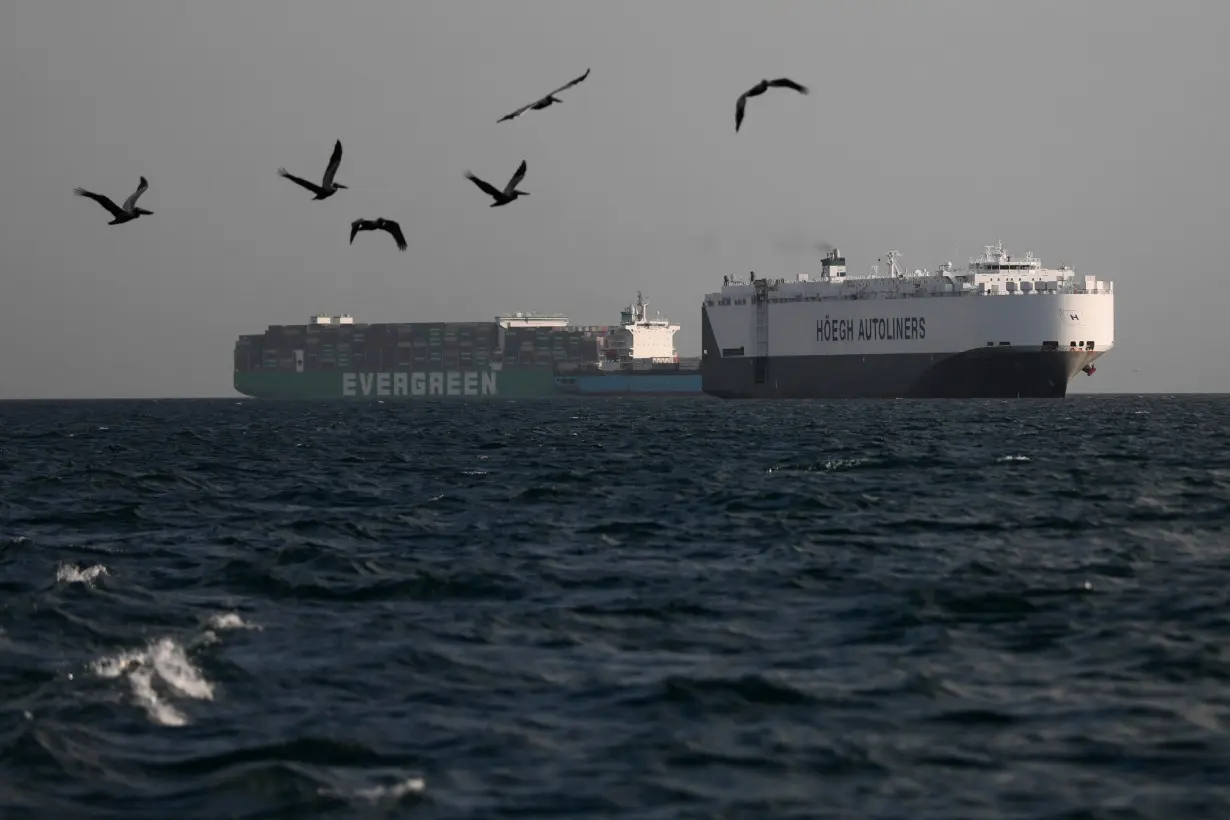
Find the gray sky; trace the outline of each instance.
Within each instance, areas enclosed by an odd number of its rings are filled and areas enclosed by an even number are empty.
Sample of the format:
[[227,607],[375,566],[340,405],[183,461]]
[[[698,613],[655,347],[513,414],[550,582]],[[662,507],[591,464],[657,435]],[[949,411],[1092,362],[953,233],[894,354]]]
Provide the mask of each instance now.
[[[581,323],[610,323],[641,287],[652,305],[677,322],[680,353],[699,355],[700,298],[730,272],[787,275],[819,265],[811,241],[836,244],[860,273],[891,247],[910,269],[966,260],[994,241],[1116,282],[1116,348],[1072,392],[1230,390],[1230,288],[1219,242],[1227,224],[1227,3],[1222,0],[930,0],[926,2],[649,0],[260,0],[8,0],[0,29],[1,232],[4,285],[0,397],[230,396],[234,336],[324,313],[350,312],[359,321],[484,320],[511,310],[562,310]],[[78,185],[123,201],[143,173],[152,185],[140,203],[156,214],[123,226],[71,190]],[[337,137],[346,149],[337,180],[352,187],[323,202],[275,174],[278,167],[318,180]],[[809,98],[781,92],[752,100],[741,133],[733,132],[734,99],[757,80],[785,75],[812,86]],[[499,210],[461,174],[467,169],[501,186],[524,157],[530,197]],[[557,106],[497,125],[497,118],[587,69],[593,73]],[[401,255],[386,235],[363,234],[348,246],[348,222],[359,216],[400,219],[411,248]]]

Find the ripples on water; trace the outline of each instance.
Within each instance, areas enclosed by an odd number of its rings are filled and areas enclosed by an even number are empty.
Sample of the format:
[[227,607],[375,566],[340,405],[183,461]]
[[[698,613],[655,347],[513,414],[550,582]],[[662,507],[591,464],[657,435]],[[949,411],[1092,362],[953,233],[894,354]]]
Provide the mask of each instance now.
[[756,402],[609,400],[396,405],[262,404],[247,401],[10,403],[0,409],[0,816],[17,817],[772,817],[1230,817],[1230,744],[1226,743],[1230,575],[1224,533],[1230,489],[1229,400],[1218,397],[1074,397],[1062,402]]

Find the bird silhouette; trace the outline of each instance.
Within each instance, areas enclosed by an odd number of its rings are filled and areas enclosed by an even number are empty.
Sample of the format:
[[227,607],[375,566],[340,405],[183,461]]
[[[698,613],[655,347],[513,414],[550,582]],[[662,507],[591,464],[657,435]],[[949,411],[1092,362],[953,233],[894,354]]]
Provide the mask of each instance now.
[[750,97],[759,96],[772,87],[790,88],[804,95],[809,94],[809,89],[787,78],[779,78],[772,81],[764,79],[739,96],[736,104],[735,129],[738,133],[745,114],[746,101]]
[[394,239],[399,250],[405,252],[408,246],[399,224],[395,221],[383,218],[378,218],[374,220],[359,218],[351,222],[350,243],[352,245],[356,234],[362,231],[383,230],[389,233]]
[[514,119],[531,110],[541,110],[555,103],[563,103],[556,95],[586,79],[591,71],[588,67],[585,73],[556,89],[545,96],[510,113],[500,118],[497,122],[501,122]]
[[349,186],[334,182],[334,177],[339,167],[343,151],[341,141],[337,140],[328,164],[323,175],[322,182],[319,186],[307,180],[290,174],[283,168],[279,168],[278,173],[315,194],[314,200],[322,200],[331,196],[339,189],[345,189]]
[[109,225],[122,224],[136,219],[143,215],[153,215],[152,211],[136,207],[136,200],[148,189],[149,185],[145,177],[141,176],[136,190],[125,201],[122,207],[117,205],[109,198],[103,195],[87,191],[79,187],[74,189],[75,194],[92,199],[112,214],[113,218]]
[[527,170],[527,162],[523,159],[518,168],[502,191],[498,189],[467,171],[465,176],[496,201],[489,207],[497,207],[508,204],[521,196],[528,196],[530,192],[520,191],[515,188],[523,179]]

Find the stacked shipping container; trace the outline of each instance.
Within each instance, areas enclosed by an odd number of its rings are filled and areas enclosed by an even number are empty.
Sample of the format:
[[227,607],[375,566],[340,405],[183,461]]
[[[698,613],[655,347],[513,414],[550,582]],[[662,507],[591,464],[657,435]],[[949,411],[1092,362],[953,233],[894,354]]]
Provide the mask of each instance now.
[[597,362],[609,330],[608,326],[503,328],[496,322],[424,323],[273,325],[262,335],[241,335],[235,344],[234,365],[238,372],[259,371],[308,372],[364,370],[371,371],[465,369],[487,370],[493,362],[533,366],[552,365],[570,370]]
[[599,343],[595,334],[583,328],[527,327],[527,328],[506,328],[503,355],[505,362],[526,365],[579,365],[597,361]]

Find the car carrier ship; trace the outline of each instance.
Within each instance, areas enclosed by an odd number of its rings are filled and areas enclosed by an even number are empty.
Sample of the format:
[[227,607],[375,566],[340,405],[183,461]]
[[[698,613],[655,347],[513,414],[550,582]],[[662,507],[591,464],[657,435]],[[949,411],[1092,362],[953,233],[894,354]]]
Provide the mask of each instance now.
[[1078,276],[1070,265],[1048,270],[1030,251],[1020,258],[1008,255],[1000,241],[960,272],[949,261],[933,271],[904,272],[897,263],[898,253],[890,250],[886,275],[873,265],[870,276],[847,276],[845,257],[835,248],[823,259],[819,279],[800,273],[795,280],[756,278],[753,272],[745,282],[726,277],[720,291],[706,294],[702,308],[701,376],[704,393],[723,398],[985,398],[1065,397],[1070,380],[1082,372],[1093,376],[1095,361],[1114,346],[1114,284],[1091,275]]
[[485,322],[355,323],[353,316],[316,315],[305,325],[270,325],[263,334],[241,335],[234,346],[234,387],[240,394],[261,399],[335,398],[365,400],[408,400],[433,397],[472,399],[507,397],[670,395],[703,396],[697,359],[680,359],[673,342],[679,326],[663,318],[649,318],[645,301],[638,291],[636,303],[623,308],[619,325],[577,326],[560,314],[513,313]]

